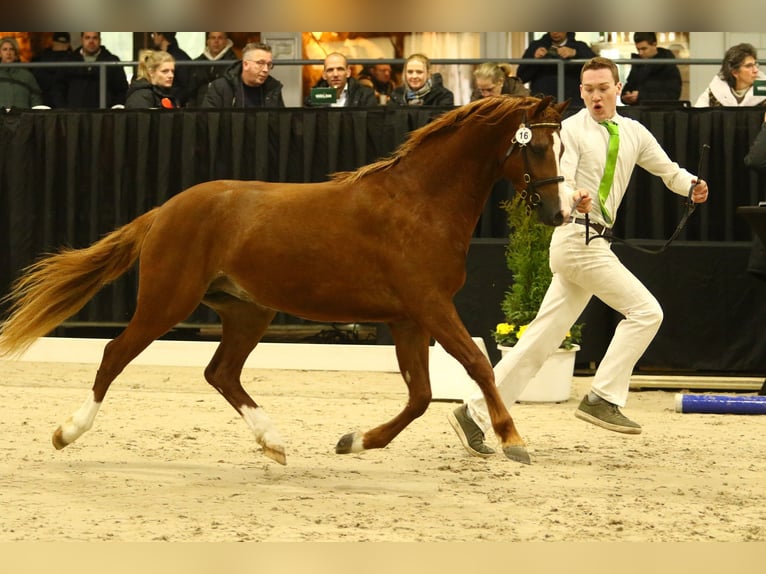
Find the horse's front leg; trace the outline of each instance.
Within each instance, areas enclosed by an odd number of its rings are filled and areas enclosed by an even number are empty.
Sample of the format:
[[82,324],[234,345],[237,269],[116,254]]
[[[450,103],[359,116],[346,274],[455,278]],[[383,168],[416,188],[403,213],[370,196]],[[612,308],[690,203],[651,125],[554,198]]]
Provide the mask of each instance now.
[[477,383],[485,398],[493,428],[500,441],[504,453],[509,459],[526,464],[530,464],[530,458],[524,441],[520,435],[514,422],[500,396],[496,386],[493,369],[487,358],[473,341],[459,317],[453,305],[450,304],[444,316],[432,315],[437,318],[431,326],[433,337],[443,346],[445,350],[461,363],[471,378]]
[[403,410],[395,417],[389,421],[363,433],[358,431],[344,435],[336,445],[336,453],[344,454],[385,447],[405,428],[415,419],[422,415],[427,409],[431,399],[431,391],[428,368],[428,359],[430,335],[419,326],[411,322],[389,324],[393,337],[400,371],[409,390],[409,399]]

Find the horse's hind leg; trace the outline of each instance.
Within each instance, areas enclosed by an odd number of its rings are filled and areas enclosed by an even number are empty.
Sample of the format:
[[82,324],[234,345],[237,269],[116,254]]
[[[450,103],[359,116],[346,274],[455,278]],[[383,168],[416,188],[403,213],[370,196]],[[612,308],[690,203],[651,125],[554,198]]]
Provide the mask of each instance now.
[[390,324],[401,374],[407,385],[409,393],[409,399],[403,410],[391,420],[362,434],[358,432],[350,433],[341,438],[336,447],[336,453],[343,454],[385,447],[405,428],[415,419],[422,415],[427,409],[431,399],[431,392],[428,368],[428,359],[430,335],[413,322]]
[[[52,443],[56,449],[61,449],[70,444],[91,428],[110,385],[129,363],[156,339],[192,313],[200,301],[202,293],[196,294],[193,289],[173,289],[170,284],[164,286],[147,280],[139,287],[137,309],[124,331],[105,346],[103,356],[95,378],[91,393],[78,410],[55,430],[52,437]],[[172,271],[164,277],[169,281],[176,279],[175,275]]]
[[222,323],[222,332],[221,341],[211,361],[205,370],[205,378],[239,413],[254,433],[256,440],[262,447],[265,455],[282,464],[286,464],[285,452],[282,439],[271,420],[263,408],[256,404],[242,386],[240,376],[246,360],[275,316],[275,312],[252,303],[248,303],[227,295],[219,295],[214,299],[208,299],[204,301],[220,315]]

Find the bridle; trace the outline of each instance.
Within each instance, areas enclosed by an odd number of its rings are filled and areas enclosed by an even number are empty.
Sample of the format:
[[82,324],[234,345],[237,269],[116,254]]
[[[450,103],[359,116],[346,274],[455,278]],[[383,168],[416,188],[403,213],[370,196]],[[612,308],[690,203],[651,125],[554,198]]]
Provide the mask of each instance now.
[[522,199],[526,200],[530,208],[536,208],[542,203],[542,196],[537,192],[538,188],[551,184],[558,184],[565,180],[563,176],[558,176],[540,179],[534,179],[528,158],[527,145],[532,139],[532,128],[542,128],[540,127],[560,129],[561,126],[559,122],[543,122],[526,125],[527,118],[524,110],[522,120],[502,160],[499,164],[501,168],[516,149],[520,150],[524,165],[524,172],[523,177],[525,184],[525,188],[517,191]]

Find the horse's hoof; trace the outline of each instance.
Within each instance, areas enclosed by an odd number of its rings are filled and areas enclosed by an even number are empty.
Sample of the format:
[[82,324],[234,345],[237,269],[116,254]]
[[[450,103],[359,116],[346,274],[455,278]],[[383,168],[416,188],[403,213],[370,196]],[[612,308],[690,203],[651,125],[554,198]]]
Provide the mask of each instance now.
[[507,458],[520,463],[530,465],[531,461],[529,454],[524,446],[503,446],[503,451]]
[[354,442],[355,433],[348,433],[341,438],[336,445],[335,452],[338,454],[347,454],[351,453]]
[[52,443],[54,447],[58,450],[60,450],[67,446],[69,443],[64,441],[63,434],[61,427],[58,427],[54,432],[52,436]]
[[283,465],[286,465],[286,457],[285,452],[283,447],[279,446],[274,446],[270,447],[263,447],[263,451],[264,455]]

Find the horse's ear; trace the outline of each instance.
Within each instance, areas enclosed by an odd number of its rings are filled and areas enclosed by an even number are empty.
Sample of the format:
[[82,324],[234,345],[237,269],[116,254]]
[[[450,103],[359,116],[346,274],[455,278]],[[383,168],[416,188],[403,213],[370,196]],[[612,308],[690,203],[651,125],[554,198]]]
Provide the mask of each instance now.
[[534,109],[532,115],[536,116],[543,112],[551,103],[554,97],[551,96],[544,96],[539,100]]
[[563,115],[563,113],[568,107],[571,102],[571,98],[569,99],[568,99],[563,102],[556,104],[553,106],[556,111]]

